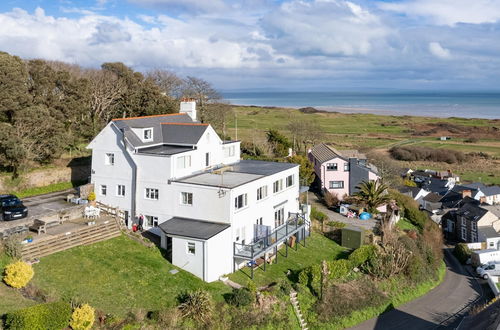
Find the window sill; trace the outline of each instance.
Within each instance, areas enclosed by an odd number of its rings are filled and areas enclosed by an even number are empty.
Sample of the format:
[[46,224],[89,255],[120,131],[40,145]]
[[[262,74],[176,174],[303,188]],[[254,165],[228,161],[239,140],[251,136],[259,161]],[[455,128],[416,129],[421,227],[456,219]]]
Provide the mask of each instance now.
[[247,206],[241,208],[235,209],[234,213],[238,213],[245,210],[249,208],[248,204]]
[[182,206],[191,207],[194,205],[192,204],[184,204],[181,203],[178,205]]

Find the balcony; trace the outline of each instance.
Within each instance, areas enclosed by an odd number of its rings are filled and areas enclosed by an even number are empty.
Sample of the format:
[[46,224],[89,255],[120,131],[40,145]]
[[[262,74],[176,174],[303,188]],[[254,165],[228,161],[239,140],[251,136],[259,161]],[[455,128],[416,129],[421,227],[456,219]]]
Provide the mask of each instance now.
[[267,235],[251,244],[243,244],[234,242],[233,248],[234,257],[249,260],[254,260],[258,258],[287,240],[288,238],[302,230],[305,230],[308,226],[308,222],[303,215],[297,213],[291,215],[291,217],[281,226],[277,228]]

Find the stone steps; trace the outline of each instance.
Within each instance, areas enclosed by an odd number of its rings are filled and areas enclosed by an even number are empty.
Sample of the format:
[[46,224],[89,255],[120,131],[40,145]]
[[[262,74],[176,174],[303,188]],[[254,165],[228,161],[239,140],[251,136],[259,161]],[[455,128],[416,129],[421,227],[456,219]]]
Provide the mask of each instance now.
[[297,293],[293,288],[290,292],[290,299],[291,303],[294,308],[294,311],[299,321],[300,326],[302,330],[308,330],[307,323],[303,317],[299,304],[297,297]]

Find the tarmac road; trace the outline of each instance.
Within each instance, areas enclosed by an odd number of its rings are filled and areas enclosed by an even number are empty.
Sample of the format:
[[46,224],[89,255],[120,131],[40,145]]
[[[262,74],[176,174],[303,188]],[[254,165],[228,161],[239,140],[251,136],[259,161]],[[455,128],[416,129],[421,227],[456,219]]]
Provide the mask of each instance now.
[[366,330],[377,329],[384,330],[401,329],[408,330],[441,329],[452,329],[456,327],[467,312],[471,303],[478,299],[481,300],[483,295],[483,290],[477,279],[470,275],[467,271],[451,253],[450,249],[445,249],[445,262],[447,267],[447,271],[443,282],[437,287],[424,296],[383,314],[378,317],[368,320],[350,329],[361,330]]

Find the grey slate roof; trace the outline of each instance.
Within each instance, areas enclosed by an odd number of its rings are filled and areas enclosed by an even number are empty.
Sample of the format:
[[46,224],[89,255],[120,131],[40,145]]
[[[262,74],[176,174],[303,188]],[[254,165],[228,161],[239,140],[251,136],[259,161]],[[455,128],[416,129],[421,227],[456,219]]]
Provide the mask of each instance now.
[[462,216],[472,221],[477,221],[481,219],[481,218],[489,211],[485,209],[470,203],[469,203],[467,204],[466,204],[461,208],[457,211],[457,214]]
[[485,188],[487,188],[487,186],[482,183],[478,182],[473,182],[475,183],[465,184],[464,184],[461,186],[473,189],[480,189],[481,191]]
[[500,193],[500,187],[498,186],[488,186],[490,187],[481,188],[481,190],[485,195],[486,196],[490,196],[499,195]]
[[405,187],[401,187],[397,190],[402,193],[407,195],[413,198],[415,198],[417,195],[422,189],[418,187],[414,187],[404,186]]
[[337,157],[339,157],[343,158],[340,152],[337,150],[325,144],[321,144],[314,146],[311,151],[311,153],[318,162],[322,163]]
[[440,201],[442,197],[442,196],[439,195],[435,193],[432,192],[428,194],[422,199],[428,202],[435,203]]
[[[179,136],[176,134],[165,133],[162,123],[168,123],[189,124],[198,123],[193,121],[190,116],[184,113],[178,113],[174,114],[170,114],[149,116],[126,118],[119,118],[113,120],[114,125],[119,129],[123,131],[126,138],[135,148],[162,143],[167,144],[183,144],[176,141],[193,141],[195,136],[199,135],[200,128],[195,125],[190,125],[182,126],[186,129],[183,131],[177,127],[173,129]],[[153,128],[153,140],[150,142],[144,142],[133,132],[132,128]],[[175,125],[166,125],[170,127]],[[192,143],[184,143],[187,144],[194,144]]]
[[159,225],[159,227],[165,234],[171,235],[198,239],[207,240],[225,230],[231,226],[229,224],[212,222],[188,218],[174,217]]
[[479,232],[483,235],[488,238],[498,237],[500,236],[495,230],[493,227],[494,226],[479,226],[478,229]]
[[163,143],[183,144],[194,145],[198,142],[208,127],[208,124],[188,123],[163,123],[161,124],[163,139]]
[[232,166],[231,172],[235,172],[259,175],[267,176],[275,174],[283,171],[289,169],[299,166],[299,165],[294,163],[278,162],[267,161],[251,160],[242,160]]

